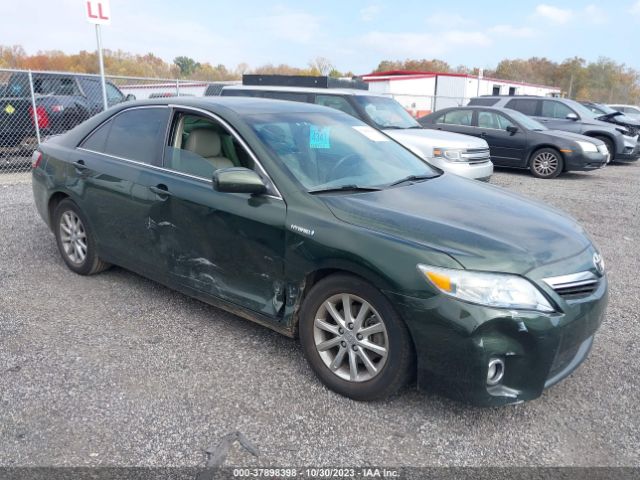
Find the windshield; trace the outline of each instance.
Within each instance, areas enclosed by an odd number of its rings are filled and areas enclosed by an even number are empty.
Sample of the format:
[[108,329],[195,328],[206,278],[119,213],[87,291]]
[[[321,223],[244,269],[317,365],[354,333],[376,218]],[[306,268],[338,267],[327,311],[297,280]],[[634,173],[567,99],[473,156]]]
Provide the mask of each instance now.
[[573,109],[581,118],[588,118],[595,119],[602,114],[597,114],[593,112],[578,102],[570,99],[563,99],[566,105]]
[[529,130],[548,130],[545,126],[536,120],[518,111],[507,109],[509,110],[509,114],[512,118],[526,129]]
[[347,186],[361,188],[384,187],[410,176],[437,176],[439,173],[419,158],[380,132],[352,117],[338,113],[280,113],[251,115],[244,118],[264,144],[277,159],[307,190],[333,189]]
[[415,128],[422,128],[415,119],[395,100],[391,98],[362,95],[354,95],[354,100],[363,108],[370,120],[374,123],[376,127],[381,129],[390,128],[402,129]]
[[600,114],[607,114],[618,113],[618,111],[606,105],[600,104],[595,104],[591,106],[601,112]]

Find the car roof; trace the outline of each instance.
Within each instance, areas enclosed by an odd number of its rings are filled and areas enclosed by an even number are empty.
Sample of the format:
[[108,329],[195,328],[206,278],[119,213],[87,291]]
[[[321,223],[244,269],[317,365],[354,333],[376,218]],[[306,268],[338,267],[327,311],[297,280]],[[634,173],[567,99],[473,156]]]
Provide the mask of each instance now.
[[329,94],[334,94],[358,96],[370,96],[383,97],[385,96],[367,90],[343,88],[324,88],[304,87],[282,86],[269,86],[261,85],[257,86],[243,85],[230,85],[224,87],[223,90],[238,90],[261,91],[295,92],[304,93]]
[[272,113],[293,113],[312,112],[324,113],[328,112],[335,113],[335,109],[309,103],[250,97],[239,97],[231,96],[227,97],[215,96],[209,97],[168,97],[135,101],[122,104],[128,106],[161,105],[169,105],[191,107],[199,108],[215,112],[217,109],[231,111],[239,115]]

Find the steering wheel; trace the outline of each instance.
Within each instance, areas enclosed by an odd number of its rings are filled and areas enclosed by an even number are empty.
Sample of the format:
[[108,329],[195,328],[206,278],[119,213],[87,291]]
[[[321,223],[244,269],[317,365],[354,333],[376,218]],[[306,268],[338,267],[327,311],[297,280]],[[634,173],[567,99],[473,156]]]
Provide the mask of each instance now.
[[361,158],[359,154],[355,153],[351,153],[344,156],[338,160],[328,173],[327,177],[333,179],[335,173],[339,173],[341,177],[342,176],[346,176],[344,172],[349,172],[355,168],[358,165],[353,161]]

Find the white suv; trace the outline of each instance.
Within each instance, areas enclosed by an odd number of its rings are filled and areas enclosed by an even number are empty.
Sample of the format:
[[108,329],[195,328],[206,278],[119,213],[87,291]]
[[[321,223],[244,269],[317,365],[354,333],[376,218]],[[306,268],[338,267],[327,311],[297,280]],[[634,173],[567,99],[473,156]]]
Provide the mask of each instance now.
[[382,131],[431,164],[447,172],[473,179],[488,180],[493,172],[493,165],[490,159],[489,147],[486,141],[470,136],[448,132],[423,129],[419,123],[395,100],[385,96],[373,94],[365,90],[341,88],[315,88],[299,87],[234,85],[224,87],[221,92],[221,96],[247,96],[313,103],[337,109],[349,114]]

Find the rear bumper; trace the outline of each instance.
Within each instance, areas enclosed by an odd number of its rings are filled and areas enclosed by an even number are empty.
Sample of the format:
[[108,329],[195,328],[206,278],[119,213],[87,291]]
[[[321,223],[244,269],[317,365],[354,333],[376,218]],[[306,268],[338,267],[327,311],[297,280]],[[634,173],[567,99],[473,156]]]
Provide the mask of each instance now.
[[435,158],[428,158],[427,161],[433,165],[447,172],[470,179],[481,180],[485,181],[489,179],[493,173],[493,163],[489,161],[479,163],[459,162],[451,162],[443,159]]
[[[587,358],[595,334],[602,321],[608,300],[606,276],[602,278],[599,288],[589,297],[570,309],[551,314],[497,309],[470,304],[441,296],[424,299],[388,294],[406,322],[413,337],[418,361],[417,376],[419,389],[440,392],[451,398],[481,406],[496,406],[536,399],[548,388],[570,375]],[[488,362],[496,358],[504,361],[504,378],[496,385],[487,385]]]

